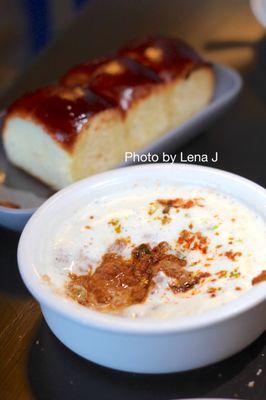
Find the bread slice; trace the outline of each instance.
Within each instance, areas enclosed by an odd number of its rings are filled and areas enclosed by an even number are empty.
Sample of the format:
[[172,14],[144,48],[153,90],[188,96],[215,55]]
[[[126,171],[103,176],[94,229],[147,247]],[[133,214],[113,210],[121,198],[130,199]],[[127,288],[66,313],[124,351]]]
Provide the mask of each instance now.
[[214,74],[211,65],[202,61],[192,49],[180,40],[161,38],[151,38],[138,43],[132,43],[113,56],[88,62],[73,68],[62,77],[58,85],[48,87],[22,97],[9,108],[4,125],[3,136],[5,149],[9,160],[54,188],[59,189],[75,181],[90,175],[110,168],[123,161],[125,152],[139,150],[172,128],[190,118],[210,101],[214,88]]
[[[159,37],[151,37],[144,40],[132,42],[118,52],[120,56],[127,57],[141,63],[156,73],[164,83],[163,88],[165,101],[167,120],[167,129],[171,129],[186,121],[192,116],[209,103],[212,97],[214,89],[215,81],[214,73],[211,64],[203,61],[197,53],[188,45],[182,39]],[[154,139],[157,137],[154,131],[154,136],[150,139]]]
[[60,189],[77,180],[112,167],[115,160],[120,160],[124,157],[125,139],[121,114],[119,110],[113,107],[108,103],[94,95],[79,89],[70,90],[62,87],[49,87],[27,95],[20,99],[10,108],[4,124],[3,139],[5,151],[10,161],[55,189]]
[[85,88],[89,88],[102,97],[113,103],[113,105],[121,110],[124,126],[124,132],[127,144],[125,151],[136,150],[144,146],[155,138],[163,134],[169,128],[169,122],[167,117],[165,89],[162,81],[157,73],[132,59],[123,57],[116,56],[101,60],[87,63],[75,67],[66,74],[61,80],[61,84],[68,87],[75,87],[80,84]]

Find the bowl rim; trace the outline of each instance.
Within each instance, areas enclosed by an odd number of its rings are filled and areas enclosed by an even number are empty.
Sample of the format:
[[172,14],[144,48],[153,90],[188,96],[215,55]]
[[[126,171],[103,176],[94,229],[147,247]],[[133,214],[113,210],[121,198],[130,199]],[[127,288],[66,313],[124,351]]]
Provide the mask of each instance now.
[[[157,163],[153,164],[136,165],[109,171],[86,178],[67,187],[56,193],[43,203],[39,209],[35,212],[26,225],[19,240],[18,251],[18,263],[21,276],[27,288],[41,305],[79,324],[99,329],[122,333],[146,334],[150,335],[167,334],[203,329],[208,326],[212,326],[233,318],[249,310],[266,301],[266,282],[256,285],[236,299],[199,315],[184,317],[174,317],[162,320],[154,319],[132,319],[99,312],[90,309],[76,303],[72,300],[57,293],[43,283],[34,269],[32,254],[34,244],[31,239],[33,234],[38,228],[39,221],[48,208],[52,211],[53,204],[63,200],[77,190],[89,185],[103,185],[105,181],[126,177],[130,171],[138,173],[144,170],[153,170],[154,173],[163,169],[180,171],[184,170],[194,172],[203,172],[212,176],[226,178],[230,181],[237,182],[246,187],[246,190],[254,190],[258,195],[266,199],[266,190],[258,184],[240,176],[223,170],[205,166],[181,164],[165,164]],[[34,240],[38,239],[39,235],[34,235]]]

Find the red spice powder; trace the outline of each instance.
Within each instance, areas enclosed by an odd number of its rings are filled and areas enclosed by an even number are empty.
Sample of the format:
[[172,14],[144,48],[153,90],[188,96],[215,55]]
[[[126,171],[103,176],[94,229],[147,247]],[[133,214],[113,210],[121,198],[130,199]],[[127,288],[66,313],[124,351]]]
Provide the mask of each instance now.
[[234,252],[231,250],[224,253],[224,255],[228,258],[233,261],[237,261],[235,260],[243,254],[240,252]]
[[158,199],[157,202],[162,205],[165,206],[177,208],[187,209],[191,208],[195,206],[203,207],[203,206],[200,202],[201,199],[200,198],[188,199],[176,198],[174,199]]
[[205,235],[204,237],[200,232],[196,232],[194,233],[192,232],[187,230],[183,230],[180,234],[178,240],[178,244],[183,246],[185,249],[190,250],[197,250],[203,253],[203,254],[207,254],[208,248],[208,239]]

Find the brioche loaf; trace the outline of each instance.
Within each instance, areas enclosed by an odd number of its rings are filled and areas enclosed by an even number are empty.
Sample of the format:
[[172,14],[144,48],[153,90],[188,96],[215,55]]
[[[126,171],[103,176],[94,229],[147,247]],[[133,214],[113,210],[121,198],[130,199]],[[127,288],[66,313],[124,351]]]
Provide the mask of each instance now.
[[4,122],[3,137],[5,151],[10,161],[55,189],[59,189],[75,181],[90,175],[110,168],[123,161],[125,152],[138,150],[179,124],[185,121],[205,106],[211,99],[214,88],[214,74],[212,66],[201,59],[190,47],[180,40],[155,37],[139,42],[132,43],[113,56],[87,62],[73,68],[62,77],[57,85],[46,87],[25,95],[10,106]]

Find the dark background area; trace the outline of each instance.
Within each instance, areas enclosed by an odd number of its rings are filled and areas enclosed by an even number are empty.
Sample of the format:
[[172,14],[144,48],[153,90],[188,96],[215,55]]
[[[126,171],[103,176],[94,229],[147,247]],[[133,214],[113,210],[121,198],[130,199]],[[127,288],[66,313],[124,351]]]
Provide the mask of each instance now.
[[[21,93],[53,81],[71,66],[83,60],[111,52],[131,38],[152,33],[160,33],[183,37],[197,48],[207,58],[236,68],[242,75],[244,82],[243,90],[233,107],[196,138],[180,148],[173,148],[172,153],[206,153],[211,156],[216,150],[219,154],[219,162],[212,166],[237,173],[265,186],[266,182],[265,156],[266,142],[266,48],[265,31],[252,14],[248,1],[242,0],[99,0],[86,2],[74,19],[68,21],[55,37],[24,70],[8,83],[9,90],[3,90],[0,105],[2,110]],[[17,271],[16,250],[19,234],[0,229],[0,255],[2,275],[0,281],[0,398],[5,400],[14,399],[134,399],[168,399],[197,397],[240,398],[248,400],[266,400],[265,360],[266,344],[265,334],[247,349],[228,360],[200,370],[185,373],[162,376],[142,376],[120,373],[96,366],[80,358],[65,348],[52,334],[41,317],[39,307],[25,289]],[[1,80],[6,76],[4,71]]]

